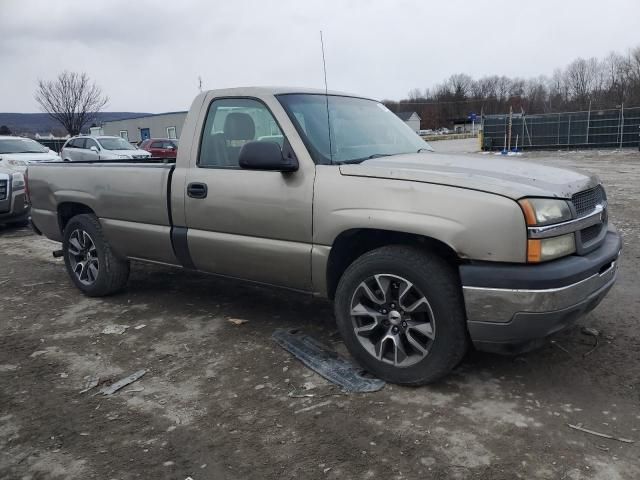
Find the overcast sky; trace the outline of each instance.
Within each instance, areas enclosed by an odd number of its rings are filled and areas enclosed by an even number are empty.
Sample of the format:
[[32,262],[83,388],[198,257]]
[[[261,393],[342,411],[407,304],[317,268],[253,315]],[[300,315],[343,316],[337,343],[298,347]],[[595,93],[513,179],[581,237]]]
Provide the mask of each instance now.
[[492,74],[526,77],[548,75],[577,57],[604,56],[613,50],[623,53],[640,43],[640,0],[448,1],[401,0],[397,1],[281,0],[175,0],[171,1],[133,0],[0,0],[0,112],[33,112],[39,109],[32,97],[39,78],[51,79],[64,69],[88,73],[111,99],[105,110],[159,112],[187,109],[198,90],[199,75],[205,89],[252,85],[285,85],[323,87],[323,81],[319,31],[324,31],[329,88],[353,92],[381,99],[400,99],[412,88],[433,86],[453,73],[464,72],[476,77]]

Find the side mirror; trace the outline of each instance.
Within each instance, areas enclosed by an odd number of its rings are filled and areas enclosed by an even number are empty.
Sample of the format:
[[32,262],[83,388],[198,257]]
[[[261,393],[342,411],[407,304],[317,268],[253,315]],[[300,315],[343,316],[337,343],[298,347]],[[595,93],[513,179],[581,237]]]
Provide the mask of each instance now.
[[90,149],[92,151],[98,153],[99,151],[97,147],[95,146],[91,146]]
[[298,161],[294,158],[285,158],[278,143],[266,141],[252,141],[245,144],[240,151],[238,160],[241,168],[246,169],[271,171],[292,172],[298,170]]

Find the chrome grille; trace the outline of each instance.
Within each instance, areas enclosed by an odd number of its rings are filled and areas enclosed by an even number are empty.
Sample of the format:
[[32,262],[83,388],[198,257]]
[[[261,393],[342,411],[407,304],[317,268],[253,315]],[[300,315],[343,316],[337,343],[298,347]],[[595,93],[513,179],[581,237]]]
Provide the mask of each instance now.
[[572,196],[572,202],[576,211],[577,216],[580,217],[588,214],[592,212],[598,204],[604,205],[606,201],[606,195],[604,189],[601,185],[595,187],[578,193]]
[[0,200],[4,200],[7,198],[8,190],[8,180],[0,180]]

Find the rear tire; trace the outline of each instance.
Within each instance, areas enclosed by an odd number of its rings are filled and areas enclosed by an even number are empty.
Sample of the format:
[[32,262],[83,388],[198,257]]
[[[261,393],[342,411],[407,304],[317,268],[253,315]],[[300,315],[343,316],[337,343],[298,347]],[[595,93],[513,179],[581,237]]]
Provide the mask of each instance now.
[[463,298],[457,274],[454,268],[438,256],[414,247],[402,246],[386,246],[366,253],[353,262],[344,273],[337,287],[334,308],[339,330],[351,355],[369,372],[389,382],[410,385],[420,385],[433,382],[448,374],[463,358],[468,348],[468,339]]
[[76,287],[88,296],[96,297],[110,295],[117,292],[125,287],[129,276],[129,262],[116,256],[112,250],[102,231],[101,225],[94,214],[81,214],[73,217],[67,224],[64,230],[63,247],[63,255],[68,274]]

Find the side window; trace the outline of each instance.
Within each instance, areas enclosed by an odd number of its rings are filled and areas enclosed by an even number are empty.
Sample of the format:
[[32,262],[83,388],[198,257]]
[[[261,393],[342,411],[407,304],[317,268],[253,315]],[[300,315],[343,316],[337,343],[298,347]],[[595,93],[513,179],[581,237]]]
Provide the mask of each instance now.
[[269,141],[278,143],[282,149],[284,141],[283,135],[273,116],[266,106],[257,100],[239,98],[237,99],[225,99],[215,100],[210,104],[202,136],[198,162],[198,166],[226,168],[238,168],[238,157],[241,149],[245,143],[252,141]]
[[84,148],[85,139],[83,138],[76,138],[76,139],[72,141],[72,147],[75,148]]
[[91,149],[89,148],[94,147],[98,148],[98,146],[96,142],[92,139],[87,138],[86,140],[85,138],[85,143],[84,148],[87,149]]
[[158,149],[163,148],[163,142],[159,141],[155,141],[151,143],[150,148],[154,148]]

